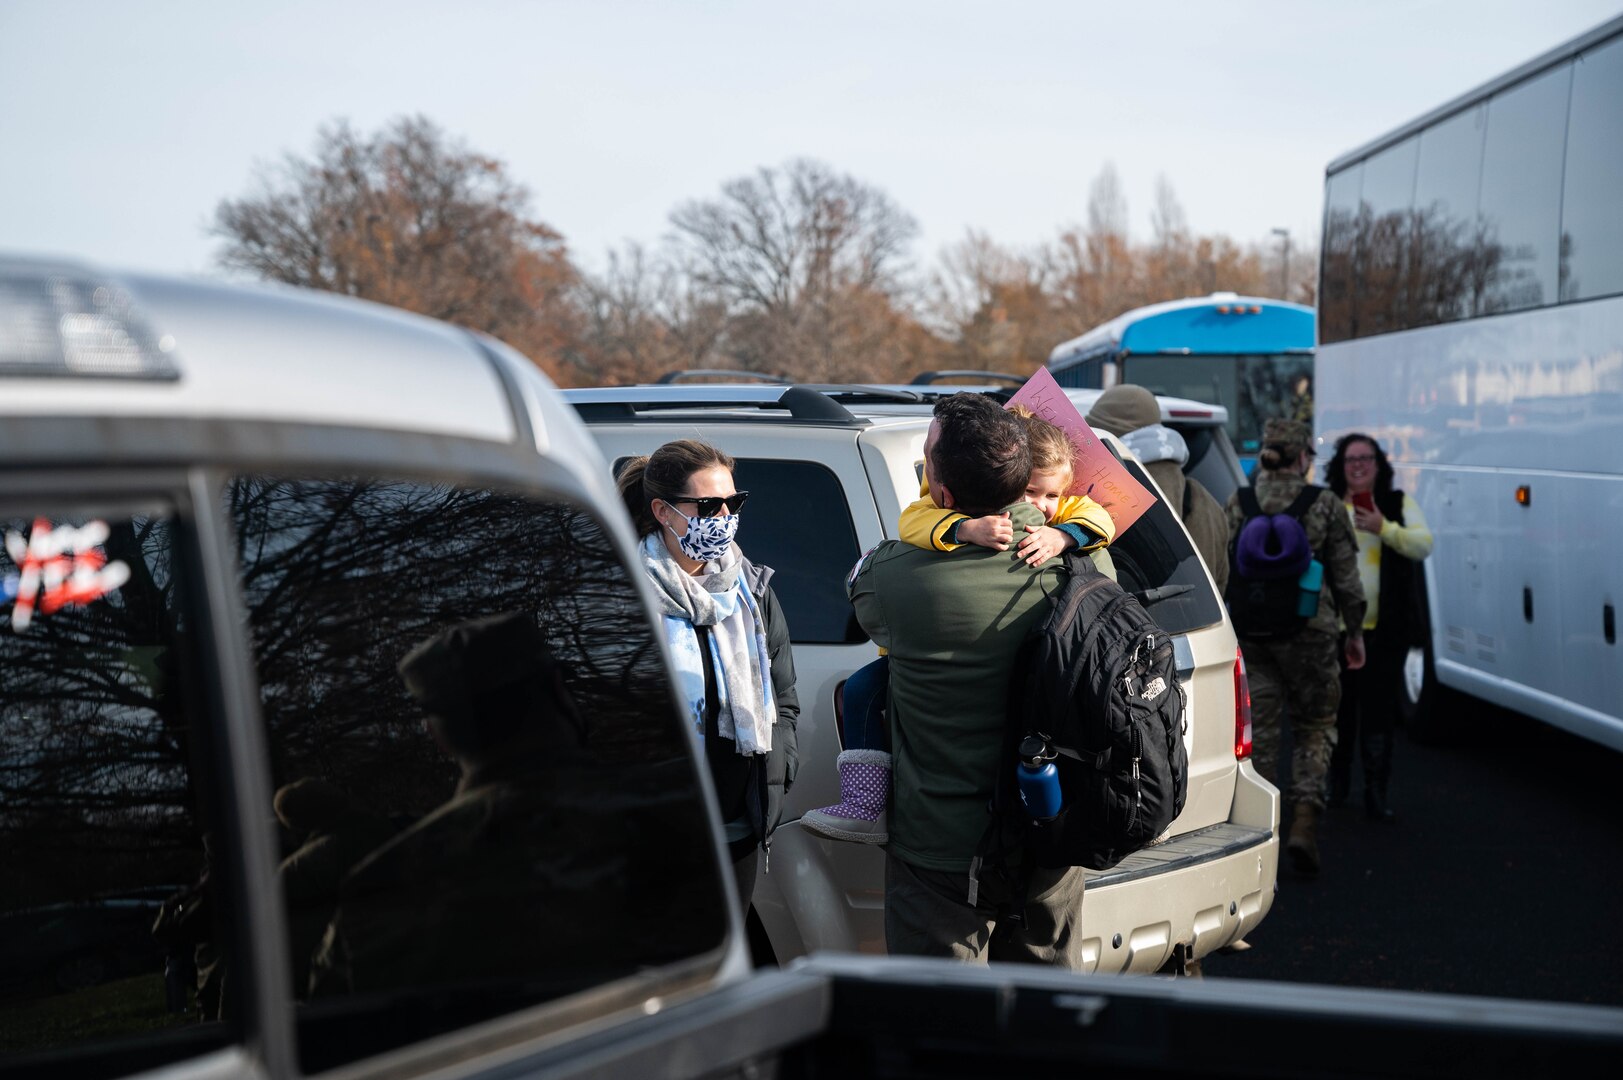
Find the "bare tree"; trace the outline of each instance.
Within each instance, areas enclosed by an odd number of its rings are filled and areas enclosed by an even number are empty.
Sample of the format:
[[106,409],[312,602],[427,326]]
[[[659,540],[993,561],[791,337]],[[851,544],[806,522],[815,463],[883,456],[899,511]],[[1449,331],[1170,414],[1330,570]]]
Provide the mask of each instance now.
[[622,252],[609,252],[607,270],[601,275],[583,274],[578,292],[583,321],[579,336],[565,355],[572,375],[584,383],[623,383],[648,381],[665,372],[715,365],[715,354],[727,328],[727,306],[718,290],[700,283],[697,276],[662,254],[652,254],[634,242]]
[[530,215],[528,191],[510,179],[499,161],[472,151],[421,116],[398,119],[373,135],[362,135],[342,121],[320,130],[312,158],[287,155],[279,165],[259,165],[249,195],[219,203],[211,231],[224,241],[217,257],[223,267],[276,281],[372,299],[486,331],[529,353],[543,367],[556,371],[558,351],[573,331],[574,313],[568,301],[577,276],[559,234]]
[[686,202],[671,213],[675,242],[699,285],[715,290],[726,301],[731,318],[722,347],[736,365],[755,370],[788,372],[803,378],[873,377],[874,371],[892,366],[903,345],[896,339],[909,321],[897,308],[909,246],[917,231],[916,222],[879,190],[812,160],[801,159],[725,183],[719,198]]

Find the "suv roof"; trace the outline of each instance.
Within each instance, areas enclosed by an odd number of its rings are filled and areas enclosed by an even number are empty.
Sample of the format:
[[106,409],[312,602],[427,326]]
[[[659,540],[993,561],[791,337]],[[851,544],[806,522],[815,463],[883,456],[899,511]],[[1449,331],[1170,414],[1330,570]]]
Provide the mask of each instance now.
[[[135,273],[112,274],[80,263],[0,255],[0,323],[11,332],[0,339],[0,409],[10,420],[0,427],[0,446],[22,445],[29,460],[93,458],[102,451],[72,434],[86,425],[131,424],[118,452],[124,462],[251,453],[312,457],[335,447],[285,438],[289,425],[360,435],[348,445],[377,447],[408,434],[422,448],[444,437],[507,460],[507,467],[533,471],[535,458],[586,453],[581,469],[565,471],[599,494],[611,492],[590,464],[599,454],[545,375],[520,353],[488,336],[371,302],[282,286],[220,284]],[[443,443],[431,454],[444,466],[451,460]]]
[[512,411],[489,353],[494,345],[465,330],[365,301],[282,287],[234,286],[133,274],[111,275],[70,263],[0,258],[0,320],[30,329],[27,339],[0,346],[0,376],[5,379],[7,413],[177,416],[311,422],[424,431],[482,439],[514,434]]

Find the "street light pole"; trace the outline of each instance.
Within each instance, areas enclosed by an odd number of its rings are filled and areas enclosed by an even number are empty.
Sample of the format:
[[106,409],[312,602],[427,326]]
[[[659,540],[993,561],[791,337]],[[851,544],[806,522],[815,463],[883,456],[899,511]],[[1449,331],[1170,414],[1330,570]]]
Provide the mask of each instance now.
[[1290,247],[1290,235],[1288,229],[1275,227],[1271,230],[1272,234],[1282,238],[1282,265],[1280,279],[1279,298],[1288,300],[1289,267]]

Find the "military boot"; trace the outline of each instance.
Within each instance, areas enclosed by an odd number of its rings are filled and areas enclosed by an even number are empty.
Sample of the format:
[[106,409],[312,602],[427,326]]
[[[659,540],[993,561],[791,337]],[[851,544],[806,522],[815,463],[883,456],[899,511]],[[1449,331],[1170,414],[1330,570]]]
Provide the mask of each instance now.
[[1293,820],[1286,846],[1296,872],[1306,876],[1316,876],[1321,865],[1316,833],[1320,811],[1318,807],[1304,803],[1299,803],[1294,806]]

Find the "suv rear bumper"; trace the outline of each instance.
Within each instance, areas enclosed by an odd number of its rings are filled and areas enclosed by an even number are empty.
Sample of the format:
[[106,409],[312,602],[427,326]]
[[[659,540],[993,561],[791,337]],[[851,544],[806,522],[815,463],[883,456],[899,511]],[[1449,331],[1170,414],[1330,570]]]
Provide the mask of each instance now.
[[[1189,959],[1198,959],[1254,930],[1272,907],[1278,862],[1279,792],[1244,761],[1235,770],[1235,789],[1228,821],[1201,828],[1136,853],[1108,871],[1089,871],[1083,904],[1084,971],[1153,972],[1161,968],[1179,944],[1189,945]],[[798,821],[786,823],[775,833],[769,871],[757,879],[753,904],[781,964],[803,954],[823,951],[883,953],[883,850],[875,846],[826,840],[800,828]]]
[[1250,932],[1271,908],[1279,847],[1275,831],[1227,823],[1204,828],[1136,853],[1108,871],[1088,872],[1083,904],[1083,971],[1154,972],[1171,958],[1174,945],[1185,943],[1196,960]]

